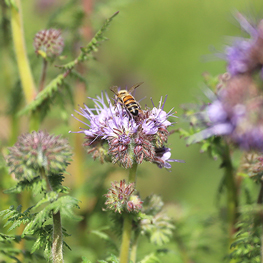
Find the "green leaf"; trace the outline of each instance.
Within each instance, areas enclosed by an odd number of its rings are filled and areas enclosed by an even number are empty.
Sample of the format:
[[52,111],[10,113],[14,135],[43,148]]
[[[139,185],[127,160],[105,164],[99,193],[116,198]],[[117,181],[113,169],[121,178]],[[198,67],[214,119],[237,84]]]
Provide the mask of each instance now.
[[10,243],[15,240],[15,237],[11,235],[7,235],[0,233],[0,242],[6,243]]
[[44,180],[42,180],[39,176],[37,177],[32,178],[32,180],[28,180],[25,178],[17,183],[15,186],[4,191],[5,194],[9,194],[20,193],[25,190],[28,189],[34,189],[34,192],[39,193],[42,191],[44,184]]
[[118,248],[114,241],[110,238],[110,236],[103,232],[98,230],[94,230],[90,232],[93,234],[94,234],[105,241],[109,247],[111,247],[114,251],[119,252]]
[[119,263],[119,261],[117,257],[115,255],[111,254],[110,257],[109,256],[106,260],[108,261],[102,260],[98,260],[99,263]]
[[82,257],[82,262],[80,263],[93,263],[85,257]]
[[1,248],[0,250],[0,254],[2,254],[8,257],[13,260],[16,260],[11,262],[23,263],[16,257],[16,256],[21,253],[21,250],[14,248]]
[[5,0],[6,5],[9,7],[13,7],[14,8],[18,11],[18,8],[15,2],[15,0]]
[[46,103],[50,104],[50,102],[54,97],[57,92],[60,85],[62,85],[62,84],[64,80],[67,76],[67,73],[63,73],[61,74],[60,74],[54,79],[39,93],[38,94],[34,100],[18,113],[18,117],[32,111],[34,111],[39,107],[40,107]]
[[139,263],[161,263],[160,259],[154,254],[156,253],[152,253],[148,255],[143,258]]
[[116,12],[114,15],[107,19],[102,27],[95,35],[91,40],[86,47],[81,48],[81,52],[79,56],[74,60],[64,65],[58,67],[68,70],[72,70],[79,62],[82,62],[91,58],[91,53],[96,52],[98,51],[98,47],[101,43],[107,39],[103,35],[106,30],[110,24],[113,19],[119,12]]
[[174,225],[170,223],[171,219],[163,213],[158,213],[150,220],[144,220],[144,222],[141,226],[143,233],[144,233],[150,238],[150,242],[155,244],[161,246],[164,244],[169,242],[171,237],[172,237],[173,231],[175,227]]
[[28,234],[32,234],[32,230],[33,232],[35,228],[41,228],[42,224],[43,224],[49,219],[51,214],[60,211],[61,214],[71,219],[71,220],[75,220],[78,221],[82,219],[82,217],[78,216],[73,212],[73,208],[78,208],[78,202],[80,201],[70,196],[62,196],[53,202],[49,204],[42,210],[36,214],[34,219],[26,226],[23,232],[23,236],[27,235]]

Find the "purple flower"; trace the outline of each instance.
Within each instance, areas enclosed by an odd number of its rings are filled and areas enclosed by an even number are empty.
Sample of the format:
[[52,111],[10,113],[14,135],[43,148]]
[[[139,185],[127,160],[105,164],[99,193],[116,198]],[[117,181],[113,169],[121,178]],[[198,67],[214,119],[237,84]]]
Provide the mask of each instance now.
[[76,133],[84,133],[86,141],[84,145],[88,146],[88,153],[91,153],[94,159],[100,158],[101,162],[110,161],[113,163],[117,163],[126,168],[131,168],[134,162],[141,163],[147,161],[155,163],[160,167],[171,168],[170,162],[174,161],[170,157],[170,149],[165,147],[169,133],[167,129],[172,124],[167,118],[173,117],[172,110],[167,113],[163,109],[167,96],[162,104],[162,98],[158,106],[151,109],[141,110],[139,116],[132,117],[122,105],[118,103],[114,105],[111,103],[107,93],[103,94],[99,97],[98,95],[96,99],[91,99],[95,105],[93,109],[84,104],[77,113],[81,115],[88,120],[88,123],[82,122],[88,127]]
[[170,162],[180,162],[184,163],[184,161],[182,160],[174,159],[170,159],[171,155],[171,150],[172,149],[163,147],[163,148],[156,149],[156,151],[155,160],[159,168],[163,168],[163,167],[168,169],[172,167],[171,166]]
[[261,89],[253,77],[248,74],[244,74],[242,75],[232,76],[218,92],[215,100],[207,106],[204,113],[207,119],[205,123],[206,129],[194,135],[193,140],[198,141],[205,139],[214,135],[219,136],[226,136],[229,142],[231,142],[245,150],[263,150],[263,121],[262,114],[263,98]]
[[246,18],[239,13],[236,16],[236,17],[242,28],[250,35],[251,39],[240,38],[236,38],[232,46],[228,46],[226,49],[226,59],[228,63],[228,72],[232,75],[242,74],[247,73],[251,73],[257,70],[262,69],[262,61],[263,55],[262,51],[263,45],[263,38],[262,40],[263,33],[262,31],[263,23],[261,20],[257,27],[252,26],[246,19]]
[[228,71],[231,75],[235,75],[240,73],[244,73],[250,70],[250,61],[249,54],[251,47],[252,49],[253,42],[244,40],[237,40],[234,44],[233,46],[230,46],[226,48],[226,58],[228,62]]

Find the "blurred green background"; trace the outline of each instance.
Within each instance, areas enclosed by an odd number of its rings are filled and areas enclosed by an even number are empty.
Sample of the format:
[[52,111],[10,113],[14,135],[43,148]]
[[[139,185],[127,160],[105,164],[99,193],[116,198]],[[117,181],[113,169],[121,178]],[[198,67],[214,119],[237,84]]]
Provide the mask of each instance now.
[[[240,36],[241,32],[239,25],[232,15],[238,10],[248,17],[255,19],[263,17],[263,1],[217,0],[190,0],[178,1],[174,0],[102,1],[84,1],[75,1],[75,10],[80,9],[85,5],[89,5],[90,11],[86,18],[87,25],[91,30],[90,37],[100,28],[104,20],[116,11],[120,12],[110,26],[106,34],[109,40],[103,43],[96,55],[96,61],[89,62],[86,71],[82,73],[88,81],[88,88],[85,97],[76,98],[74,105],[88,103],[87,96],[93,97],[113,85],[128,87],[143,80],[144,84],[135,92],[135,98],[139,100],[145,97],[140,103],[151,106],[150,97],[156,105],[162,96],[169,95],[164,109],[168,111],[173,107],[179,117],[173,128],[187,127],[180,117],[182,113],[181,104],[195,102],[197,97],[203,97],[202,89],[203,85],[202,73],[207,72],[216,75],[225,72],[225,62],[219,59],[216,53],[223,53],[224,47],[229,41],[228,36]],[[219,168],[220,162],[213,160],[205,154],[200,154],[200,149],[198,145],[186,147],[184,140],[179,138],[178,134],[173,134],[169,139],[169,146],[172,150],[172,158],[185,160],[185,164],[173,162],[171,172],[167,171],[149,163],[144,163],[139,166],[137,189],[143,198],[152,193],[160,195],[166,204],[175,203],[184,205],[191,211],[202,214],[213,214],[217,213],[216,203],[217,193],[222,174]],[[28,51],[31,62],[34,66],[34,73],[37,79],[40,73],[41,64],[34,56],[32,41],[36,32],[46,27],[51,15],[68,1],[52,1],[28,0],[23,2],[24,25]],[[63,133],[73,144],[73,140],[79,140],[79,145],[84,155],[83,160],[89,164],[94,162],[90,156],[86,155],[82,148],[83,134],[68,134],[68,124],[65,119],[71,124],[71,131],[77,127],[70,115],[74,109],[69,106],[63,114],[55,110],[50,114],[41,127],[51,133]],[[0,49],[1,61],[0,83],[1,87],[0,95],[1,125],[0,136],[4,146],[10,135],[10,122],[4,114],[8,105],[7,97],[8,91],[5,87],[4,79],[1,75],[5,66],[4,54]],[[71,174],[64,185],[73,185],[74,177],[74,166],[81,165],[73,156]],[[219,252],[215,255],[204,257],[201,262],[222,262],[222,256]],[[72,9],[59,18],[70,26]],[[120,171],[120,175],[113,175],[105,182],[106,186],[112,180],[121,179],[123,175]],[[168,255],[163,262],[173,262],[173,255]],[[54,77],[59,71],[56,67],[49,70]],[[93,172],[87,171],[83,173],[83,181]],[[112,164],[104,164],[102,170],[107,171]],[[67,27],[61,33],[67,39]],[[99,164],[99,160],[92,167],[95,172]],[[21,125],[21,133],[27,130],[26,126]],[[87,43],[81,40],[79,44],[83,46]],[[220,232],[216,227],[214,233]],[[86,205],[84,200],[80,206]]]

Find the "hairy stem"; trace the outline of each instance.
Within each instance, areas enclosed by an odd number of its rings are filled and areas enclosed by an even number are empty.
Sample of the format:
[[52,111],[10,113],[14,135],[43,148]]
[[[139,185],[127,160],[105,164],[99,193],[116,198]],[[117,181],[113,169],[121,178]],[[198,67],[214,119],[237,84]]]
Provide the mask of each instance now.
[[136,176],[137,168],[138,164],[136,163],[134,163],[132,167],[129,171],[129,183],[130,183],[134,182],[136,187]]
[[[227,219],[228,227],[229,247],[229,251],[231,254],[231,250],[230,247],[234,240],[234,235],[237,231],[236,226],[235,227],[238,217],[238,195],[237,184],[235,178],[235,170],[233,166],[230,154],[230,150],[227,144],[226,144],[224,148],[224,151],[222,155],[222,162],[223,160],[222,166],[225,168],[224,175],[227,191]],[[235,262],[234,258],[233,260],[232,258],[231,263]]]
[[25,98],[28,105],[34,98],[36,94],[36,91],[34,82],[26,51],[26,47],[24,37],[22,14],[21,1],[19,0],[14,0],[14,1],[16,5],[17,9],[13,6],[11,6],[11,25],[14,45],[15,53],[17,61],[19,73],[21,81],[23,92],[24,90]]
[[[62,263],[64,262],[63,257],[63,239],[62,228],[60,212],[59,210],[57,213],[53,213],[53,231],[52,250],[52,255],[53,263]],[[47,188],[47,192],[49,192],[53,191],[53,190],[47,175],[46,174],[44,169],[41,169],[41,175],[46,181]]]
[[[124,213],[124,217],[123,230],[121,247],[120,252],[120,263],[128,263],[129,261],[129,255],[130,245],[132,230],[132,221],[128,213]],[[129,172],[129,183],[130,183],[134,182],[136,185],[136,173],[138,164],[136,163],[135,162]]]
[[53,234],[52,251],[53,263],[62,263],[64,262],[63,257],[63,250],[62,252],[63,246],[63,242],[62,229],[60,212],[57,212],[55,215],[53,212]]
[[41,77],[39,87],[39,92],[40,92],[44,89],[45,85],[46,74],[47,68],[48,63],[46,59],[43,59],[43,63]]
[[125,213],[124,216],[123,230],[121,247],[120,252],[120,263],[128,263],[129,261],[129,252],[130,244],[132,229],[132,222],[128,214]]

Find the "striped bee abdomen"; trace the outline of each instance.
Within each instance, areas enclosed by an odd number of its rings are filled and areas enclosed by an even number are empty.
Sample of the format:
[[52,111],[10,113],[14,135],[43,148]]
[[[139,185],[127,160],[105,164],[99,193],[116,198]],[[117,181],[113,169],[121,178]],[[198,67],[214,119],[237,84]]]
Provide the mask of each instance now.
[[123,103],[128,111],[132,114],[132,115],[137,116],[139,112],[139,106],[138,104],[133,97],[133,96],[129,95],[131,94],[125,96],[121,99],[123,99]]

